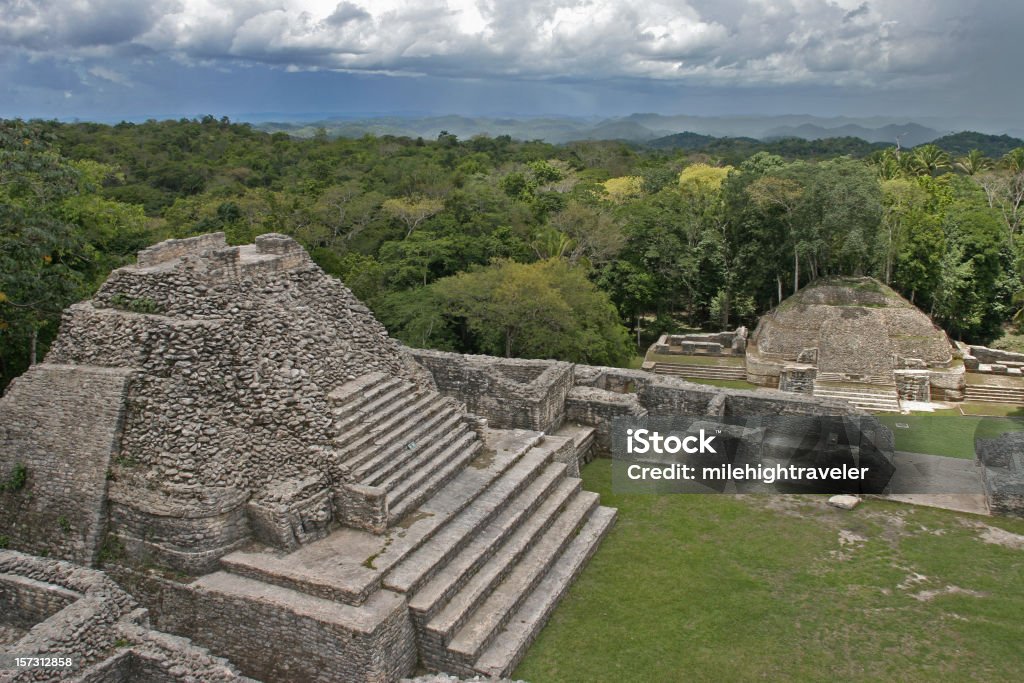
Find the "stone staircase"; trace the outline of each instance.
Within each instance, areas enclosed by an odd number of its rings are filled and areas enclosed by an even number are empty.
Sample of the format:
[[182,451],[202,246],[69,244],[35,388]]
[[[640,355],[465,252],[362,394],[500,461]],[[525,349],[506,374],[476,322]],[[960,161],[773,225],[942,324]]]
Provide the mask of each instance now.
[[967,384],[965,391],[965,401],[970,402],[976,402],[997,403],[1017,405],[1024,405],[1024,386],[1017,387],[986,386]]
[[744,367],[715,366],[707,365],[692,365],[656,362],[654,368],[655,373],[694,379],[742,380],[746,380],[746,371]]
[[822,381],[819,376],[814,383],[813,395],[818,397],[842,399],[857,408],[871,412],[900,412],[900,404],[896,385],[891,382],[887,384],[879,382],[862,383]]
[[336,457],[348,470],[352,480],[362,487],[375,487],[385,493],[388,524],[393,524],[450,480],[471,461],[482,446],[473,421],[461,403],[432,391],[419,390],[410,381],[374,372],[347,383],[330,394]]
[[[568,464],[558,461],[577,448],[572,437],[544,435],[526,430],[485,430],[485,448],[476,450],[471,462],[395,526],[380,535],[346,527],[284,556],[265,548],[252,548],[222,557],[222,574],[244,579],[239,590],[255,591],[246,581],[270,585],[277,602],[292,600],[306,610],[336,606],[332,616],[369,632],[379,629],[394,609],[394,598],[405,595],[422,665],[429,669],[464,675],[507,676],[515,667],[614,522],[616,510],[598,505],[598,495],[581,490],[581,480],[567,475]],[[374,401],[397,389],[397,385],[375,379],[369,400]],[[222,578],[209,580],[223,593],[234,584]],[[408,401],[419,401],[413,391]]]

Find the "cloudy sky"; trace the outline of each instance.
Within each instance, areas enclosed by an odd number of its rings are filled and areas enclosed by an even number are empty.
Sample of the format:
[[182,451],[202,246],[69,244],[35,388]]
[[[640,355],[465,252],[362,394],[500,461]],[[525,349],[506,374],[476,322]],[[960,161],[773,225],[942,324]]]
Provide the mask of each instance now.
[[107,120],[204,114],[256,118],[256,114],[347,113],[457,113],[469,115],[620,115],[639,111],[707,115],[805,113],[823,115],[934,117],[990,129],[1021,128],[1024,109],[1019,47],[1024,28],[1024,0],[283,0],[0,0],[0,116],[35,116]]

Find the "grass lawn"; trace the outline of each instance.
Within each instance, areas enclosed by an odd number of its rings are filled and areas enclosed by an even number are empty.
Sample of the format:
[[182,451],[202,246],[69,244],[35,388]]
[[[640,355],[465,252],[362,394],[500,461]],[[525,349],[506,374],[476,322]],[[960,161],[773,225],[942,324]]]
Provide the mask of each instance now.
[[959,407],[964,415],[1012,417],[1024,417],[1024,407],[1020,406],[996,403],[962,403]]
[[[612,495],[610,460],[596,460],[584,468],[584,487],[601,493],[603,504],[620,508],[617,523],[512,677],[537,683],[575,682],[827,681],[1016,681],[1024,667],[1024,547],[1023,520],[983,518],[869,499],[854,512],[836,510],[816,496]],[[982,535],[1002,536],[1007,546],[984,542]]]
[[685,355],[663,354],[649,353],[646,360],[657,362],[687,365],[694,365],[728,367],[744,367],[745,361],[742,356],[707,356]]
[[[975,457],[974,447],[976,432],[981,427],[983,436],[995,436],[1005,431],[1024,428],[1024,422],[1016,420],[987,420],[983,417],[974,415],[962,415],[957,408],[909,415],[875,415],[894,432],[896,450],[971,459]],[[907,428],[898,428],[895,424],[906,424]]]

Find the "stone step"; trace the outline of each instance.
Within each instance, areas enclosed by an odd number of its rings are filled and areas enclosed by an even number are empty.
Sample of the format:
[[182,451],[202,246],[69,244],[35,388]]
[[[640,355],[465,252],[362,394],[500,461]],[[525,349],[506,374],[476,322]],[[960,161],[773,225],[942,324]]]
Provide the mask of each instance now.
[[860,407],[865,406],[875,408],[897,410],[899,409],[899,405],[896,401],[870,400],[847,396],[837,395],[815,395],[821,398],[829,398],[843,400],[853,405]]
[[384,373],[380,372],[371,372],[347,382],[331,391],[328,395],[328,400],[331,407],[338,410],[344,410],[348,405],[362,400],[365,393],[373,390],[378,385],[390,377]]
[[661,363],[655,363],[655,373],[707,379],[746,379],[746,368],[736,367],[710,366],[685,365]]
[[380,401],[382,397],[386,397],[397,388],[414,389],[413,385],[406,380],[396,377],[386,376],[381,380],[373,384],[350,398],[348,402],[331,408],[332,414],[339,420],[354,414],[365,413],[367,409],[375,410],[374,403]]
[[276,585],[222,571],[218,571],[201,577],[190,584],[190,588],[200,594],[203,599],[226,601],[243,601],[265,606],[262,612],[280,614],[282,618],[307,618],[318,622],[334,624],[346,631],[369,635],[373,633],[398,610],[402,608],[403,597],[390,591],[382,590],[374,591],[362,605],[348,605]]
[[400,487],[407,479],[420,473],[424,467],[428,467],[453,444],[472,431],[461,415],[454,412],[442,425],[451,425],[446,429],[439,432],[437,438],[424,444],[422,449],[415,451],[407,451],[406,459],[382,463],[382,468],[373,472],[371,478],[379,482],[376,486],[380,486],[391,492]]
[[[389,447],[416,426],[421,417],[430,415],[444,406],[435,393],[428,392],[417,394],[407,394],[398,398],[393,404],[393,408],[376,415],[366,415],[343,435],[339,435],[332,442],[336,449],[343,453],[349,453],[349,457],[341,456],[353,468],[357,462],[361,464],[370,456],[384,448]],[[357,452],[357,456],[353,459],[352,454]]]
[[[553,451],[543,443],[530,449],[496,479],[467,507],[451,519],[426,542],[409,554],[387,574],[383,583],[390,589],[405,593],[413,593],[435,576],[436,572],[470,542],[478,531],[488,524],[510,504],[526,487],[530,486],[551,461]],[[443,495],[446,490],[437,495]]]
[[819,397],[842,398],[849,400],[878,401],[885,402],[896,402],[898,398],[898,394],[894,392],[890,394],[859,393],[829,390],[823,390],[815,389],[812,394]]
[[368,419],[381,420],[406,406],[410,400],[414,400],[421,394],[411,385],[396,382],[385,392],[367,403],[353,404],[345,411],[335,412],[331,427],[333,436],[332,440],[337,447],[342,448],[353,438],[362,434],[361,428]]
[[[493,521],[474,535],[458,554],[418,589],[410,601],[410,609],[418,623],[425,624],[441,610],[452,596],[460,590],[483,564],[489,560],[511,534],[517,530],[566,478],[565,477],[566,465],[552,462],[524,491],[514,498]],[[566,499],[575,493],[575,485],[566,484],[561,495]]]
[[862,376],[857,381],[838,373],[822,372],[818,372],[814,380],[819,383],[824,382],[843,383],[856,382],[862,384],[874,384],[888,386],[895,386],[892,376],[877,375],[879,376]]
[[471,510],[486,492],[534,448],[540,445],[543,434],[530,430],[487,430],[485,444],[489,451],[481,454],[449,482],[418,507],[416,515],[389,530],[386,543],[374,564],[383,572],[388,572],[429,541],[463,513]]
[[431,461],[429,465],[422,468],[422,472],[408,478],[392,491],[387,494],[387,501],[390,524],[393,525],[399,522],[411,511],[459,474],[484,446],[475,432],[469,431]]
[[964,400],[965,402],[974,403],[996,403],[1010,405],[1024,405],[1024,397],[1019,398],[1005,397],[989,397],[967,396]]
[[968,385],[965,391],[965,399],[968,400],[1017,403],[1018,402],[1024,402],[1024,388],[1000,387],[979,387]]
[[581,491],[568,504],[555,522],[537,543],[520,560],[508,575],[475,611],[470,619],[460,628],[447,647],[454,659],[467,667],[472,667],[485,649],[493,643],[512,616],[542,579],[598,505],[599,495],[593,492]]
[[891,397],[897,394],[897,389],[894,385],[890,386],[876,385],[868,385],[853,387],[820,382],[815,381],[813,385],[815,393],[822,392],[833,392],[845,394],[864,396],[874,396]]
[[[411,421],[410,425],[402,430],[404,434],[401,439],[393,439],[382,448],[377,449],[376,453],[352,470],[353,477],[357,480],[370,485],[376,485],[413,458],[457,431],[464,421],[464,415],[460,412],[452,399],[447,399],[435,402],[436,408],[424,421]],[[415,444],[414,448],[409,448],[410,444]]]
[[[435,659],[441,671],[447,658],[447,646],[458,631],[473,615],[476,608],[484,601],[503,578],[513,569],[516,563],[542,536],[559,517],[564,508],[580,491],[581,481],[574,478],[566,478],[558,484],[553,492],[515,532],[501,545],[494,554],[459,590],[425,625],[421,624],[419,630],[422,654],[426,660]],[[414,610],[413,619],[418,620]]]
[[429,392],[418,392],[412,384],[404,383],[393,388],[359,409],[359,410],[335,422],[339,428],[331,443],[339,450],[352,450],[358,448],[369,437],[376,434],[397,415],[414,403],[422,402],[434,395]]
[[602,506],[593,511],[583,527],[544,577],[522,604],[490,646],[483,653],[474,665],[475,671],[488,677],[500,678],[509,676],[525,655],[527,650],[548,620],[553,611],[583,569],[615,522],[617,513],[615,509]]

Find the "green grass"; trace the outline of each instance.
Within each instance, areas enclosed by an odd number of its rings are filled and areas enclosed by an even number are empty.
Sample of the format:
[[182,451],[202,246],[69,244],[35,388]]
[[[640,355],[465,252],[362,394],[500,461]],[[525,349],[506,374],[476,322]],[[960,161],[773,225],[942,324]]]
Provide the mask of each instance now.
[[647,355],[647,360],[657,362],[687,365],[714,366],[725,367],[743,367],[745,363],[745,359],[740,356],[702,356],[690,355],[658,354],[652,352]]
[[992,348],[1004,350],[1013,352],[1024,353],[1024,333],[1016,333],[1010,329],[1006,329],[1001,337],[995,340],[990,346]]
[[1024,407],[1020,406],[996,403],[964,403],[959,406],[964,415],[984,416],[1013,417],[1024,417]]
[[[983,523],[1024,535],[1024,520],[981,518],[869,499],[854,512],[838,511],[814,496],[613,495],[609,460],[597,460],[584,468],[584,487],[601,493],[603,504],[620,508],[617,523],[512,677],[537,683],[579,682],[826,681],[1013,681],[1024,668],[1024,550],[983,543],[975,524]],[[928,600],[914,598],[924,590],[945,591],[949,585],[977,593],[945,593]],[[842,544],[839,531],[851,532],[865,540]],[[928,577],[913,586],[905,582],[914,573]]]
[[[957,408],[909,415],[875,415],[894,432],[896,450],[971,459],[975,457],[974,442],[979,425],[983,425],[983,436],[995,436],[1002,432],[1024,428],[1024,423],[1014,420],[989,420],[977,415],[961,415]],[[907,424],[907,428],[898,428],[895,424]]]

